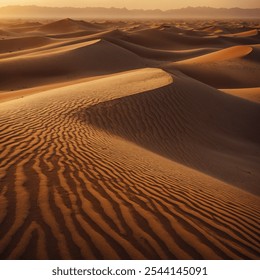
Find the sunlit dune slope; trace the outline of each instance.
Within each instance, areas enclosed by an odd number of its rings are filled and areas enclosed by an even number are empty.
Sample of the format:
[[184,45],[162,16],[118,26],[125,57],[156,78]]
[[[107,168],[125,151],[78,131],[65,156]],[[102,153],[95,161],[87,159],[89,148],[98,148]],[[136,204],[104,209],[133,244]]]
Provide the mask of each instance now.
[[258,31],[257,29],[253,29],[255,30],[245,31],[241,32],[232,34],[227,34],[224,36],[229,37],[249,37],[258,35]]
[[224,88],[257,87],[260,85],[259,76],[259,52],[258,47],[244,46],[236,46],[224,49],[201,56],[177,62],[173,64],[168,64],[166,69],[178,69],[190,76],[212,86],[219,88]]
[[237,89],[220,89],[224,92],[235,96],[240,97],[247,100],[251,100],[249,101],[260,103],[260,88],[241,88]]
[[181,64],[191,64],[198,63],[196,64],[202,63],[200,64],[206,63],[222,61],[234,59],[244,57],[251,53],[253,51],[252,47],[248,46],[234,46],[236,47],[232,47],[221,50],[208,54],[200,56],[194,58],[181,61]]

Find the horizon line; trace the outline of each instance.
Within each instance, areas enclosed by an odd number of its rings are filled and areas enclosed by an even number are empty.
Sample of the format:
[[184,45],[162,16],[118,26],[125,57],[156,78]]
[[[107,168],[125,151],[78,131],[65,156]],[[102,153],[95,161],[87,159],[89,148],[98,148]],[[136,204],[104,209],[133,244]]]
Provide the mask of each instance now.
[[130,9],[125,7],[118,7],[110,6],[112,7],[93,6],[78,7],[68,6],[50,6],[30,5],[5,5],[1,6],[0,4],[0,8],[15,7],[30,7],[49,8],[55,8],[59,9],[66,8],[80,9],[93,8],[113,9],[118,9],[123,10],[134,11],[138,10],[143,11],[160,11],[164,12],[167,11],[184,9],[191,8],[209,8],[218,10],[221,9],[232,10],[232,9],[251,10],[260,9],[260,5],[259,7],[250,8],[232,7],[229,8],[225,7],[217,7],[219,8],[208,6],[184,6],[186,7],[167,9],[163,10],[158,8],[154,9],[142,9],[138,8],[134,9]]

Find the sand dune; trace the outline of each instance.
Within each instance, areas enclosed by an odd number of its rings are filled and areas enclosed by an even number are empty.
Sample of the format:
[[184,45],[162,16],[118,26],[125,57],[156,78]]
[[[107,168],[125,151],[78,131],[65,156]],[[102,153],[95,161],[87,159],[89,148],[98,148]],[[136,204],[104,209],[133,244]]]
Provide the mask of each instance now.
[[[29,88],[38,85],[64,81],[83,77],[100,75],[138,68],[144,66],[144,64],[140,58],[134,54],[120,47],[103,40],[93,40],[82,43],[74,44],[57,48],[13,58],[3,59],[0,66],[0,76],[1,90],[15,90],[25,88]],[[97,63],[97,56],[99,60]]]
[[67,33],[81,31],[86,30],[93,29],[96,31],[98,30],[98,26],[95,25],[84,21],[78,21],[68,18],[66,19],[65,19],[53,22],[43,25],[38,28],[39,31],[47,32],[50,34],[63,33]]
[[257,88],[248,88],[230,89],[222,89],[223,92],[228,93],[232,95],[240,97],[254,102],[260,103],[260,89],[259,87]]
[[0,29],[0,36],[9,36],[12,34],[10,32]]
[[251,53],[253,50],[253,48],[249,46],[235,46],[233,47],[232,47],[217,51],[212,53],[186,60],[181,62],[181,64],[186,64],[186,63],[190,64],[195,63],[205,63],[216,62],[234,59],[244,57]]
[[231,37],[249,37],[258,35],[258,30],[256,29],[253,30],[245,31],[237,33],[231,34],[227,34],[224,36]]
[[1,22],[0,61],[0,259],[260,259],[260,188],[260,122],[259,76],[260,66],[260,40],[255,31],[258,23],[234,21],[107,21],[91,22],[66,19],[57,21],[25,22]]
[[35,37],[14,38],[3,40],[1,42],[0,49],[0,53],[7,53],[16,52],[27,49],[31,49],[43,46],[48,44],[52,41],[48,38],[44,37],[37,37],[33,36]]
[[[256,127],[251,127],[252,122],[260,118],[259,105],[249,103],[226,96],[207,86],[199,84],[190,79],[175,76],[173,85],[154,92],[147,92],[106,103],[98,104],[86,111],[91,113],[88,122],[115,134],[132,141],[165,157],[192,167],[237,186],[241,186],[247,190],[260,195],[258,187],[260,178],[258,172],[260,165],[257,144],[260,144],[260,138],[255,131]],[[245,171],[235,176],[229,173],[230,167],[238,163],[240,161],[240,167]],[[196,86],[197,91],[196,95],[191,93]],[[228,119],[229,123],[223,123],[223,119]],[[256,169],[251,170],[253,161]],[[243,162],[240,156],[245,152]],[[250,183],[252,190],[247,182],[252,179]],[[177,106],[183,101],[182,107]],[[215,162],[210,162],[214,156]],[[203,109],[207,105],[207,112]],[[205,136],[203,131],[208,131]],[[146,108],[145,112],[140,108]],[[243,181],[247,183],[243,187]],[[196,119],[191,117],[196,115]]]
[[161,60],[165,61],[166,60],[177,61],[209,53],[214,51],[214,49],[210,48],[201,48],[189,50],[163,50],[150,48],[127,42],[123,40],[113,39],[110,38],[111,41],[137,54],[142,57],[157,60]]
[[144,46],[156,48],[160,49],[163,45],[165,49],[183,49],[188,48],[209,47],[215,47],[222,46],[226,43],[224,39],[213,37],[204,37],[190,36],[168,31],[166,30],[160,30],[160,28],[153,28],[155,29],[150,29],[138,31],[133,33],[129,35],[127,41]]
[[234,88],[257,87],[259,86],[259,73],[258,71],[260,59],[259,58],[258,49],[247,45],[245,46],[236,46],[224,49],[201,56],[168,64],[166,69],[178,69],[182,71],[186,74],[205,83],[217,88]]

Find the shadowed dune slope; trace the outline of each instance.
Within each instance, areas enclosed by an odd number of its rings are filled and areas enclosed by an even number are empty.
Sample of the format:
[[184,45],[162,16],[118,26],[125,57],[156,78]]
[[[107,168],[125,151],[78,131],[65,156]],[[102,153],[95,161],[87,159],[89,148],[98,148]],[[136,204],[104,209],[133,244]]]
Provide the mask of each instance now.
[[143,30],[129,33],[125,33],[124,40],[143,46],[156,48],[160,49],[163,45],[165,49],[173,49],[175,50],[201,48],[201,47],[214,48],[222,48],[229,47],[233,45],[246,44],[258,44],[259,40],[258,36],[252,37],[236,37],[232,36],[230,37],[226,37],[214,35],[201,36],[200,34],[195,34],[189,35],[172,31],[169,29],[160,30],[159,28],[151,28]]
[[0,36],[11,36],[12,34],[13,33],[0,29]]
[[189,36],[173,32],[169,32],[165,30],[160,30],[156,28],[152,29],[143,30],[132,33],[128,35],[127,41],[144,46],[156,48],[161,49],[162,45],[167,49],[181,49],[205,47],[217,47],[224,46],[228,44],[225,38],[203,37]]
[[171,50],[155,49],[142,46],[131,43],[123,40],[109,38],[110,41],[131,51],[142,57],[155,60],[161,60],[165,61],[169,60],[172,61],[176,61],[190,58],[198,56],[212,52],[216,50],[217,49],[207,48],[203,48],[188,50]]
[[14,38],[3,40],[1,41],[0,48],[0,54],[7,53],[15,52],[23,50],[30,49],[47,45],[52,42],[52,40],[48,38],[44,37],[39,37],[41,36],[35,37],[34,35],[34,37]]
[[[259,185],[260,151],[259,147],[260,137],[258,133],[260,126],[257,121],[260,117],[260,108],[258,104],[253,104],[221,93],[216,90],[185,77],[175,77],[173,84],[157,91],[140,94],[96,105],[86,111],[89,116],[87,121],[99,127],[124,138],[164,156],[199,170],[256,194],[260,194]],[[235,172],[236,169],[243,172]]]
[[144,66],[144,64],[140,58],[131,52],[113,44],[103,40],[94,40],[52,49],[22,56],[16,58],[2,59],[0,66],[0,84],[1,90],[10,90],[26,88],[49,83],[65,81],[88,76],[94,76],[101,75],[138,68]]
[[[229,97],[182,76],[172,78],[160,69],[141,69],[89,82],[47,91],[21,99],[4,103],[0,108],[0,158],[1,185],[0,208],[0,258],[19,259],[203,259],[259,259],[259,218],[260,214],[259,197],[248,192],[254,192],[254,180],[258,178],[254,168],[258,165],[256,157],[258,150],[254,146],[260,139],[247,124],[257,116],[256,106],[233,97]],[[238,188],[195,170],[205,163],[211,166],[208,173],[223,169],[219,164],[224,164],[229,172],[232,159],[237,159],[236,168],[249,171],[248,158],[252,159],[246,192]],[[202,150],[213,157],[209,163],[207,155],[200,158]],[[177,163],[181,154],[185,160],[184,165]],[[243,112],[236,120],[238,104]],[[230,141],[235,148],[225,150]],[[209,130],[207,135],[200,131],[205,128]],[[237,148],[243,156],[237,158]],[[187,144],[189,140],[191,146],[185,151]],[[199,88],[196,94],[193,90],[195,86]],[[166,151],[170,156],[162,156]],[[244,177],[235,172],[236,176]],[[225,122],[230,117],[230,123]]]

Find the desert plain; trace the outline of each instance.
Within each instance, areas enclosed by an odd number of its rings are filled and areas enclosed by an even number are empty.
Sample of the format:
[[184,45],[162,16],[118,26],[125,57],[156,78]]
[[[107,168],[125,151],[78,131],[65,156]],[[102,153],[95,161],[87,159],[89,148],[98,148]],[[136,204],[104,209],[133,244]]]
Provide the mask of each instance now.
[[256,20],[97,20],[87,21],[67,18],[60,20],[0,20],[0,259],[260,259],[260,22]]

